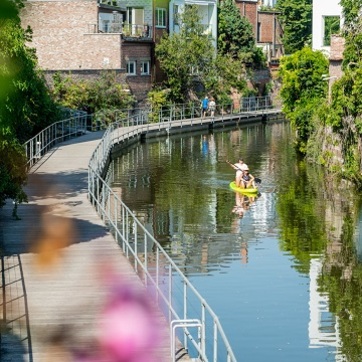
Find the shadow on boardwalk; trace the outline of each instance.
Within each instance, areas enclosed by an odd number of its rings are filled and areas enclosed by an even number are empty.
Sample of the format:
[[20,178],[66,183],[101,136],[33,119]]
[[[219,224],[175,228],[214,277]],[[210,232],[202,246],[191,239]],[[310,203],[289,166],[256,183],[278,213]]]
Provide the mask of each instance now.
[[[1,265],[2,274],[1,285],[1,317],[3,328],[0,359],[6,361],[50,361],[54,362],[81,361],[94,362],[105,361],[110,362],[120,360],[119,354],[130,353],[127,361],[170,362],[170,340],[168,330],[158,311],[149,303],[142,283],[110,233],[104,225],[87,199],[87,168],[89,159],[101,136],[99,133],[85,135],[79,139],[66,142],[51,151],[32,169],[26,189],[30,202],[19,207],[20,222],[11,218],[12,204],[8,204],[0,213],[0,239],[2,252]],[[122,335],[132,339],[136,348],[118,348],[123,344]],[[20,349],[18,341],[23,342]],[[138,356],[132,359],[132,353]]]

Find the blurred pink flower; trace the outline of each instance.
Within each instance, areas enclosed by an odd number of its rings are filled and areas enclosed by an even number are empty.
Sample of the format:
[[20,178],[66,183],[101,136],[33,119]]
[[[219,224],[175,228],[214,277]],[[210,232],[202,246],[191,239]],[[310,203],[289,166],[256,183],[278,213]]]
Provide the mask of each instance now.
[[158,335],[157,326],[152,309],[147,300],[146,295],[139,292],[128,286],[118,286],[112,290],[99,321],[99,343],[101,352],[106,361],[117,362],[151,362],[156,360],[152,356],[158,340]]

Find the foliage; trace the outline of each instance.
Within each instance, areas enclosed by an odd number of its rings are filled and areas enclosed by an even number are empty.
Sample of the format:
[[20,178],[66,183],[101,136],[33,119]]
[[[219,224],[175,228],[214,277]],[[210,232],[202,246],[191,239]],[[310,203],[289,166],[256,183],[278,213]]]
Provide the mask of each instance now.
[[341,235],[341,239],[336,250],[332,253],[326,251],[326,259],[324,263],[323,270],[319,278],[318,283],[321,293],[328,293],[330,313],[331,312],[338,317],[338,330],[340,338],[340,349],[348,361],[360,361],[362,357],[361,349],[362,347],[362,306],[360,292],[362,285],[362,270],[360,256],[356,253],[355,222],[355,216],[357,213],[352,206],[354,204],[345,202],[345,206],[346,210],[343,210],[344,217]]
[[37,69],[37,61],[34,50],[26,46],[27,42],[31,41],[31,29],[22,30],[18,11],[23,5],[21,1],[4,0],[0,5],[0,141],[0,207],[4,205],[7,198],[13,198],[17,203],[27,200],[22,188],[26,181],[26,162],[24,150],[21,144],[35,134],[41,129],[53,122],[57,119],[57,108],[51,99],[43,78]]
[[282,40],[286,54],[291,54],[303,48],[311,43],[312,25],[312,0],[278,0],[276,6],[281,13],[279,17],[282,25],[284,34]]
[[[345,47],[343,65],[344,75],[334,82],[331,88],[331,103],[318,113],[322,129],[326,127],[331,127],[334,133],[334,139],[338,139],[338,146],[341,151],[342,158],[338,172],[339,175],[353,181],[358,187],[362,187],[362,159],[361,155],[362,147],[362,102],[360,96],[360,92],[362,85],[362,55],[361,51],[362,43],[362,22],[359,14],[362,6],[362,0],[342,0],[341,5],[343,6],[344,26]],[[320,134],[322,139],[325,132],[318,130],[318,134]],[[319,153],[321,154],[325,151],[320,148]],[[327,161],[327,167],[332,167]]]
[[[323,213],[318,212],[316,192],[318,181],[317,173],[312,169],[308,167],[304,161],[293,160],[292,164],[297,165],[293,168],[280,166],[284,169],[280,175],[280,196],[277,202],[277,210],[280,221],[280,231],[281,249],[290,253],[298,259],[297,269],[306,274],[309,272],[311,255],[319,255],[323,251],[326,244],[326,236],[324,228],[324,217]],[[283,177],[288,180],[288,183],[283,182]],[[284,177],[287,171],[289,177]]]
[[115,121],[115,115],[117,110],[129,108],[134,104],[134,98],[123,87],[117,80],[116,72],[104,70],[98,79],[76,79],[70,76],[63,77],[58,73],[53,76],[54,83],[53,94],[57,102],[63,106],[74,109],[84,110],[90,114],[94,114],[98,118],[110,122]]
[[360,13],[362,6],[362,1],[360,0],[340,0],[340,6],[341,4],[343,10],[344,24],[346,31],[349,32],[354,26],[358,21],[360,17]]
[[343,8],[344,26],[345,48],[343,56],[343,67],[345,71],[351,64],[361,61],[362,57],[362,20],[360,16],[360,11],[362,7],[362,0],[341,0],[341,4]]
[[159,121],[158,116],[161,109],[161,108],[167,104],[167,90],[163,89],[154,89],[148,93],[148,97],[147,98],[150,108],[149,117],[149,121],[152,122],[157,122]]
[[210,71],[205,78],[205,87],[209,90],[209,94],[215,98],[219,105],[222,99],[230,101],[230,91],[232,87],[241,93],[246,89],[246,75],[245,68],[239,58],[234,59],[232,56],[227,54],[228,55],[217,55],[214,61],[214,66],[210,70]]
[[26,159],[23,148],[16,139],[8,140],[5,143],[3,137],[0,143],[0,207],[4,206],[7,199],[13,199],[17,203],[26,202],[27,198],[22,188],[26,181],[26,168],[25,170]]
[[239,52],[249,52],[254,46],[255,42],[251,23],[246,18],[241,16],[239,9],[236,6],[233,0],[225,0],[218,3],[218,52],[223,55],[227,54],[234,58],[238,57]]
[[40,130],[56,120],[57,116],[57,109],[51,98],[43,78],[37,69],[37,61],[34,50],[26,46],[27,42],[31,41],[31,29],[21,29],[20,18],[17,16],[11,19],[2,19],[0,25],[0,68],[1,78],[4,82],[3,95],[6,100],[0,104],[0,115],[2,122],[6,122],[20,142],[25,141]]
[[297,132],[298,138],[298,150],[305,154],[308,138],[314,129],[313,119],[313,115],[319,104],[321,99],[325,99],[327,88],[327,83],[322,81],[322,75],[328,73],[328,62],[325,56],[319,51],[314,51],[306,47],[290,56],[282,57],[280,65],[280,74],[283,83],[280,94],[283,101],[283,111],[291,122]]
[[255,40],[251,23],[244,17],[240,13],[233,0],[225,0],[218,3],[218,55],[227,56],[245,63],[251,64],[253,68],[263,68],[265,65],[266,59],[261,49],[255,46]]
[[208,35],[204,33],[204,29],[200,22],[200,17],[198,14],[196,6],[187,6],[184,11],[180,16],[180,32],[171,35],[165,34],[157,45],[155,51],[161,67],[167,76],[166,87],[170,88],[169,100],[173,102],[183,102],[187,99],[189,90],[193,88],[193,85],[196,80],[202,83],[209,72],[213,63],[214,49],[211,40]]
[[[181,17],[181,29],[179,34],[166,35],[156,47],[156,55],[160,61],[161,67],[167,75],[167,81],[165,85],[168,89],[167,102],[173,103],[184,102],[189,99],[190,93],[196,83],[201,84],[209,95],[214,97],[218,105],[231,102],[230,97],[231,91],[235,90],[241,94],[246,90],[246,79],[247,74],[245,64],[253,64],[256,68],[266,63],[262,50],[255,47],[250,24],[240,14],[238,10],[231,0],[227,0],[220,5],[221,12],[220,16],[223,20],[219,26],[218,54],[216,55],[210,39],[204,33],[196,7],[187,7]],[[236,31],[231,40],[228,36]]]
[[260,5],[259,10],[265,12],[271,11],[275,11],[276,10],[274,6],[268,5]]

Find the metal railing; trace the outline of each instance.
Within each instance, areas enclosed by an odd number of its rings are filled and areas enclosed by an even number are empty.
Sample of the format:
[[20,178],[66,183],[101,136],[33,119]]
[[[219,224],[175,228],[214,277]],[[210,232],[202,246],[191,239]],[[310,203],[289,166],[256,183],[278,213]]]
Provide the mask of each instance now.
[[253,96],[251,97],[242,97],[240,101],[240,105],[239,112],[249,112],[253,111],[269,109],[273,107],[273,105],[270,97],[268,96],[264,96],[256,97],[258,96]]
[[153,27],[147,24],[138,24],[130,23],[132,24],[124,23],[122,25],[122,34],[126,37],[137,37],[148,38],[152,38],[152,31]]
[[86,133],[87,129],[90,129],[90,125],[86,124],[88,119],[86,112],[78,112],[75,116],[69,118],[55,123],[49,126],[43,130],[24,144],[27,160],[27,168],[31,167],[42,158],[44,154],[57,144],[71,138],[78,137]]
[[[154,123],[158,123],[198,118],[202,117],[201,106],[201,102],[188,102],[190,103],[178,104],[172,104],[154,109],[150,108],[140,108],[132,110],[118,111],[122,114],[128,116],[121,119],[118,115],[114,118],[119,120],[123,126],[127,126]],[[241,97],[238,108],[232,102],[228,103],[216,104],[215,117],[221,117],[234,114],[249,112],[266,111],[274,108],[270,96],[264,96],[262,97]]]
[[[191,102],[186,104],[173,104],[155,109],[149,108],[138,108],[119,110],[114,112],[109,120],[105,122],[105,116],[99,115],[87,115],[86,112],[80,111],[74,112],[75,115],[64,120],[54,123],[26,142],[24,146],[26,152],[28,168],[38,162],[45,153],[57,144],[71,138],[77,137],[82,135],[88,131],[103,129],[107,128],[107,123],[112,122],[115,130],[121,127],[138,126],[147,126],[148,128],[138,130],[141,132],[158,128],[166,128],[161,124],[168,123],[168,128],[172,128],[172,122],[181,122],[185,120],[201,119],[201,109],[200,102]],[[222,121],[230,115],[246,112],[254,112],[266,110],[273,108],[270,97],[254,97],[242,98],[240,102],[240,107],[236,108],[232,103],[216,105],[215,118]]]
[[87,32],[94,34],[102,33],[109,34],[121,34],[125,37],[138,38],[143,38],[152,39],[153,33],[153,26],[146,24],[132,24],[120,22],[107,22],[103,21],[98,24],[96,23],[91,23],[87,24]]
[[[174,321],[180,321],[183,332],[183,346],[190,354],[195,353],[200,361],[223,361],[232,362],[236,361],[234,354],[217,316],[207,303],[164,250],[158,242],[111,188],[105,180],[100,176],[106,164],[109,154],[114,144],[139,135],[153,125],[148,125],[136,127],[131,131],[121,135],[119,131],[121,124],[113,124],[108,128],[93,154],[89,163],[88,176],[88,189],[90,201],[103,221],[107,226],[141,278],[165,315],[172,328]],[[200,327],[199,334],[189,328],[194,324],[187,325],[187,321],[195,321],[199,321]],[[171,348],[172,350],[175,342],[173,339]]]

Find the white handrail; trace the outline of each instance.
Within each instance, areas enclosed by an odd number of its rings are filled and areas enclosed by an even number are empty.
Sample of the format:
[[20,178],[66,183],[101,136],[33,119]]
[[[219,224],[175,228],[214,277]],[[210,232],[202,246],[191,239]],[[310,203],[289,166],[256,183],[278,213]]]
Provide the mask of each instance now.
[[[89,163],[89,189],[89,198],[100,216],[120,243],[127,257],[132,260],[135,270],[142,269],[143,281],[152,291],[162,310],[167,309],[166,317],[170,322],[173,320],[194,319],[190,311],[201,310],[201,315],[202,333],[201,337],[203,347],[211,343],[211,348],[205,348],[203,361],[219,361],[220,353],[224,354],[223,360],[237,362],[234,354],[217,316],[192,284],[168,255],[157,241],[115,193],[101,176],[111,150],[116,143],[147,131],[150,125],[135,127],[126,134],[120,135],[117,125],[110,125],[94,152]],[[192,344],[196,339],[188,329],[184,329],[184,334]],[[152,269],[147,260],[155,258],[156,258],[157,270]],[[153,253],[147,251],[147,245],[152,245]],[[176,293],[181,294],[180,298],[175,297]],[[194,307],[195,299],[199,305]],[[184,305],[178,305],[182,300]],[[223,347],[219,347],[220,341]],[[186,343],[185,349],[189,348]],[[166,122],[163,127],[167,126]]]

